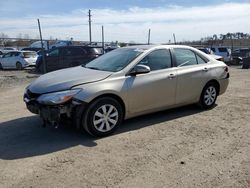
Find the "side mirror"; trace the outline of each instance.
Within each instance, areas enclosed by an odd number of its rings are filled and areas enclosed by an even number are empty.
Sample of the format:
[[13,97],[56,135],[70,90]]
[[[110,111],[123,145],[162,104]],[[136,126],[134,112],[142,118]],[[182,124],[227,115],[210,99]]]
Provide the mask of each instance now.
[[134,75],[141,74],[149,73],[151,71],[149,66],[139,64],[137,65],[130,71],[130,75]]

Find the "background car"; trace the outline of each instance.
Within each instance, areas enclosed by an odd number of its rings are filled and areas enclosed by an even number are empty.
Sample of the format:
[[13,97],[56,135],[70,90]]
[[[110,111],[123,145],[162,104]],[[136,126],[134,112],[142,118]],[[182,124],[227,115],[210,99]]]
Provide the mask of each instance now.
[[227,63],[232,61],[231,50],[229,48],[225,47],[211,47],[211,49],[215,55],[218,55],[223,57],[225,62]]
[[0,60],[0,68],[3,69],[16,69],[20,70],[26,67],[36,66],[36,62],[38,55],[37,56],[36,52],[30,51],[12,51],[14,52],[10,52],[2,56],[2,57]]
[[31,48],[33,47],[29,47],[21,49],[21,51],[33,51],[38,52],[43,48],[37,48],[35,47]]
[[232,52],[233,63],[234,62],[236,64],[241,64],[243,63],[243,59],[246,58],[250,57],[249,56],[250,50],[250,48],[240,48],[242,49],[237,49]]
[[0,49],[0,59],[4,54]]
[[16,51],[17,51],[17,49],[12,47],[6,47],[2,49],[2,53],[5,54],[9,52]]
[[51,124],[57,127],[61,117],[71,118],[79,128],[83,128],[92,135],[101,137],[113,133],[123,120],[141,115],[176,107],[195,103],[199,103],[203,109],[211,109],[214,105],[218,96],[222,94],[226,91],[229,81],[229,71],[225,63],[216,60],[194,48],[183,46],[174,45],[170,46],[166,45],[159,45],[157,46],[136,46],[124,48],[120,48],[107,53],[83,66],[79,66],[50,73],[41,76],[27,87],[24,96],[24,100],[28,108],[32,113],[39,114],[45,123]]
[[73,42],[71,41],[58,41],[49,47],[51,48],[49,49],[57,48],[55,47],[68,46],[72,46],[73,44]]
[[[77,66],[80,65],[85,64],[94,59],[102,55],[102,48],[93,47],[89,46],[65,46],[61,47],[57,47],[47,52],[45,56],[46,65],[46,69],[48,72],[60,69]],[[40,55],[37,60],[36,64],[36,68],[38,72],[42,72],[44,71],[43,64],[43,57],[44,56]]]
[[216,55],[212,52],[214,51],[212,51],[207,48],[198,48],[199,50],[209,55],[215,59],[219,61],[223,61],[224,63],[224,58],[222,56]]

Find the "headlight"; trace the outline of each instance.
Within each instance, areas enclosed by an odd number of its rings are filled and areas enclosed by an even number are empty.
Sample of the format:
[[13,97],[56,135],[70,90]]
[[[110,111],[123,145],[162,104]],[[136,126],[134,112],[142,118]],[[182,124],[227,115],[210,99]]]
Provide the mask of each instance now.
[[51,105],[55,105],[64,103],[70,100],[75,95],[82,90],[80,89],[73,89],[71,90],[70,90],[58,92],[51,93],[42,95],[39,97],[38,97],[37,101],[42,104]]

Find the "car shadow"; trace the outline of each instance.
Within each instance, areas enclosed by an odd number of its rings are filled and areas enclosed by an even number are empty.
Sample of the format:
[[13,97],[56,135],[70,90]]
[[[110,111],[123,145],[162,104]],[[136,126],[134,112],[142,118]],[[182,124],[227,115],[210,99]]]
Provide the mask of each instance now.
[[[55,152],[72,147],[80,145],[87,147],[93,147],[97,145],[96,140],[103,138],[98,138],[92,137],[85,133],[78,131],[72,126],[65,125],[61,126],[57,129],[50,126],[42,128],[42,123],[41,119],[37,116],[31,116],[29,117],[21,118],[1,123],[0,124],[0,159],[9,160],[19,159],[47,154]],[[167,122],[179,118],[199,113],[202,111],[194,105],[188,106],[179,108],[160,112],[127,120],[121,125],[111,137],[125,132],[141,129],[145,127],[151,126],[158,123]]]

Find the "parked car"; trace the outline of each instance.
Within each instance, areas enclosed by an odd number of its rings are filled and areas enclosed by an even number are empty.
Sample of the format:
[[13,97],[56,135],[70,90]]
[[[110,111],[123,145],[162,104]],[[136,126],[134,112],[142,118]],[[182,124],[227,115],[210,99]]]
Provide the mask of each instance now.
[[0,59],[4,54],[0,49]]
[[[45,57],[46,64],[46,68],[48,72],[56,70],[65,68],[72,67],[88,63],[88,62],[101,55],[102,55],[102,48],[93,47],[87,46],[64,46],[62,47],[57,47],[48,51]],[[43,57],[44,56],[40,55],[36,63],[36,68],[38,72],[43,72]]]
[[36,52],[30,51],[12,51],[14,52],[10,52],[2,56],[2,57],[0,60],[0,69],[16,69],[20,70],[26,67],[31,67],[36,65],[36,60],[38,56],[37,56]]
[[72,46],[73,45],[72,41],[57,41],[55,44],[51,45],[51,49],[58,47],[65,46]]
[[155,46],[137,46],[121,48],[112,51],[84,65],[53,72],[41,76],[27,87],[23,97],[28,109],[33,113],[39,114],[45,123],[57,125],[61,118],[65,116],[76,122],[77,127],[82,127],[89,133],[96,136],[106,136],[112,133],[121,124],[123,120],[140,115],[189,104],[198,103],[205,109],[209,109],[213,107],[216,101],[217,97],[226,91],[229,81],[229,74],[228,67],[222,62],[216,60],[194,48],[185,46],[171,45],[159,45]]
[[232,52],[233,63],[234,62],[236,64],[241,64],[243,63],[243,59],[249,57],[250,49],[250,48],[240,48],[242,49],[237,49]]
[[[37,49],[37,48],[41,50],[42,48],[41,41],[35,41],[37,42],[33,42],[29,47],[29,48],[36,49]],[[43,41],[43,47],[46,51],[47,50],[49,49],[48,42],[47,41]]]
[[5,54],[9,52],[16,51],[17,51],[17,49],[13,47],[6,47],[2,49],[2,53]]
[[209,55],[213,58],[219,61],[223,61],[224,63],[224,58],[221,56],[213,54],[213,51],[210,50],[206,48],[198,48],[199,50]]
[[26,47],[28,48],[24,48],[20,51],[33,51],[38,52],[43,48],[30,47]]
[[211,49],[215,55],[218,55],[223,57],[225,62],[227,63],[232,61],[231,50],[229,48],[225,47],[212,47]]

